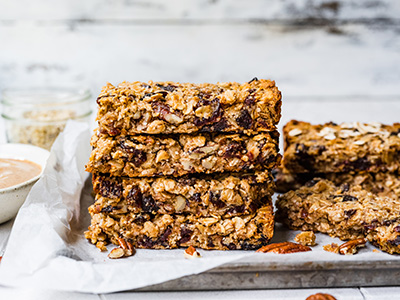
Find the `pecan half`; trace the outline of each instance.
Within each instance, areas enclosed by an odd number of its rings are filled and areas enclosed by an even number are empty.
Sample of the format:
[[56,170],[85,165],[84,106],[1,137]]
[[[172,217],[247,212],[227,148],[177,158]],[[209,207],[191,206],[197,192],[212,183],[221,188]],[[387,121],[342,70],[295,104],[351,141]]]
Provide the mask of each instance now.
[[281,243],[275,243],[264,246],[257,250],[256,252],[267,253],[286,254],[293,253],[302,252],[313,251],[310,247],[295,243],[291,242],[283,242]]
[[318,293],[316,294],[310,295],[310,296],[305,299],[307,300],[337,300],[336,298],[329,294],[322,293]]
[[362,238],[359,239],[351,240],[339,246],[338,253],[344,255],[352,255],[356,253],[357,253],[359,247],[364,247],[366,243],[366,239]]
[[134,247],[133,246],[130,242],[125,240],[122,238],[118,238],[118,242],[120,246],[120,247],[112,249],[108,256],[111,259],[116,259],[124,257],[126,257],[134,255],[135,251]]
[[113,249],[112,249],[110,253],[108,255],[109,258],[112,259],[116,259],[124,257],[125,253],[124,249],[120,248],[115,248]]

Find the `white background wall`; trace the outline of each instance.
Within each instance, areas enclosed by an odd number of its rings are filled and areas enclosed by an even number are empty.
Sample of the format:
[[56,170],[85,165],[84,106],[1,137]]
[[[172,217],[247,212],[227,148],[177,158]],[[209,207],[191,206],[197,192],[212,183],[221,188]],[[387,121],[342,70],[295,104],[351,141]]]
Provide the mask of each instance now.
[[205,82],[228,81],[247,81],[254,77],[275,79],[285,98],[324,96],[360,96],[360,99],[398,97],[400,93],[400,0],[340,0],[334,1],[312,0],[171,0],[0,0],[0,88],[18,85],[67,84],[74,83],[88,85],[95,95],[107,81],[115,84],[124,80],[164,80]]

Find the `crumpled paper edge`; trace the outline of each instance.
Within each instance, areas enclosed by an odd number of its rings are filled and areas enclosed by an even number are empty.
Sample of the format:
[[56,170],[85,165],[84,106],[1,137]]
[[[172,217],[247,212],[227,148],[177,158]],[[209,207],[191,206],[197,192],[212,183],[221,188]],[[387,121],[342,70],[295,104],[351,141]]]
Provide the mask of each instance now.
[[33,187],[17,216],[10,236],[6,251],[0,266],[0,284],[16,287],[26,287],[71,291],[97,293],[106,293],[130,290],[160,283],[179,278],[187,275],[198,274],[224,264],[248,256],[248,254],[220,255],[192,260],[179,259],[179,263],[168,261],[157,261],[153,268],[153,272],[146,272],[150,267],[149,262],[145,262],[125,260],[124,262],[117,261],[112,264],[77,260],[64,255],[72,250],[68,242],[68,235],[71,229],[70,223],[79,218],[80,195],[88,174],[83,169],[90,156],[90,149],[89,145],[90,133],[88,126],[83,123],[69,121],[64,131],[57,139],[52,148],[50,156],[42,177]]

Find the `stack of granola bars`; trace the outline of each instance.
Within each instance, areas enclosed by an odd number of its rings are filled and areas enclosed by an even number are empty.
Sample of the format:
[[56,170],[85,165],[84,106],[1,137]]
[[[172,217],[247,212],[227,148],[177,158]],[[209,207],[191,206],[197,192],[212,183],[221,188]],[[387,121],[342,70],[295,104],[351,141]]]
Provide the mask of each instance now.
[[400,166],[400,124],[388,125],[377,123],[353,123],[313,125],[305,122],[291,121],[284,128],[285,149],[282,169],[277,174],[277,184],[279,191],[287,193],[279,197],[277,203],[279,219],[294,229],[320,231],[345,240],[365,237],[384,251],[391,253],[400,253],[400,180],[399,176]]
[[280,161],[276,126],[280,119],[281,95],[273,81],[254,79],[248,83],[184,84],[169,82],[148,83],[136,82],[125,82],[115,87],[110,84],[104,87],[97,101],[99,106],[97,118],[99,126],[91,141],[93,149],[87,168],[93,175],[95,202],[89,209],[92,220],[85,237],[102,250],[110,242],[123,247],[127,244],[139,248],[171,248],[192,246],[207,249],[254,249],[266,244],[272,238],[274,221],[271,199],[275,186],[270,172]]

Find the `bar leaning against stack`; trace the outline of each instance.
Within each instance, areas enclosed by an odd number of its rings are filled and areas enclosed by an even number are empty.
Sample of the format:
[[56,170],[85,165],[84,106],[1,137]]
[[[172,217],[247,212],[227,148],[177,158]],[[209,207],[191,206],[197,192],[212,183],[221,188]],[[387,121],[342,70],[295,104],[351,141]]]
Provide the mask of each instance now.
[[84,236],[103,251],[108,243],[132,245],[137,248],[163,249],[192,246],[207,249],[229,250],[236,249],[256,249],[268,243],[273,234],[274,219],[271,198],[274,191],[274,183],[270,171],[280,163],[279,138],[276,126],[280,119],[281,95],[274,82],[255,78],[247,83],[198,84],[166,82],[131,83],[125,82],[115,87],[109,84],[104,87],[97,101],[99,106],[97,118],[99,128],[92,138],[91,143],[93,150],[86,169],[93,174],[95,203],[88,208],[93,221]]
[[282,169],[276,174],[278,189],[286,193],[279,197],[277,203],[278,210],[277,217],[293,229],[320,231],[345,240],[364,237],[384,251],[391,253],[400,253],[400,180],[399,176],[400,166],[400,124],[386,125],[378,123],[353,123],[313,125],[305,122],[291,121],[284,128],[285,149]]

